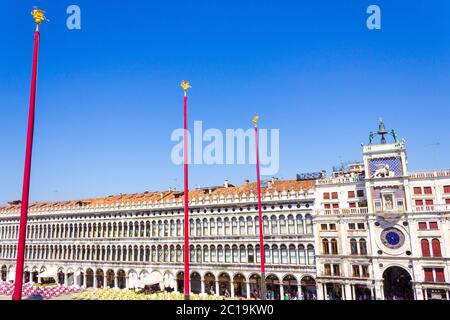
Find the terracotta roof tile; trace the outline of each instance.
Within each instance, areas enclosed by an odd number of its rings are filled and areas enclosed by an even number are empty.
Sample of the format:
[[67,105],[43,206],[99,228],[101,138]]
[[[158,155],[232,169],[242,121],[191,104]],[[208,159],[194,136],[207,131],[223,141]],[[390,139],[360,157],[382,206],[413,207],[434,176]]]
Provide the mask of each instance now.
[[[182,201],[184,192],[182,191],[172,191],[150,192],[147,191],[142,193],[126,194],[113,195],[100,198],[92,198],[76,200],[43,202],[34,202],[29,205],[29,209],[50,210],[57,210],[66,207],[79,207],[88,206],[92,207],[110,205],[108,206],[119,204],[119,206],[123,205],[137,203],[161,202]],[[257,195],[257,189],[256,182],[249,182],[243,185],[237,186],[205,188],[190,190],[189,195],[189,199],[211,198],[230,197],[238,196],[239,197],[253,195]],[[306,191],[315,187],[315,180],[304,180],[300,181],[294,180],[277,180],[270,182],[260,189],[263,196],[267,193],[299,191]],[[19,211],[21,206],[19,201],[11,201],[6,205],[0,206],[0,211],[15,212]]]

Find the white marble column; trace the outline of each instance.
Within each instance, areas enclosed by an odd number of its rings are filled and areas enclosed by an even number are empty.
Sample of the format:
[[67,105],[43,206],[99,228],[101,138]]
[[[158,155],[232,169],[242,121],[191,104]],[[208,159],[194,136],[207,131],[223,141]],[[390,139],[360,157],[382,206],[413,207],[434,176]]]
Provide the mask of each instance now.
[[282,284],[280,284],[280,295],[279,299],[282,300],[284,300],[284,288]]
[[220,294],[220,292],[219,281],[217,281],[215,282],[216,292],[216,296],[219,296]]
[[343,290],[345,290],[344,297],[345,300],[352,300],[352,286],[350,284],[346,284],[344,285],[343,286]]
[[250,299],[251,295],[250,288],[250,282],[246,282],[246,298],[249,299]]
[[232,280],[230,282],[230,295],[233,299],[235,295],[234,290],[234,284]]

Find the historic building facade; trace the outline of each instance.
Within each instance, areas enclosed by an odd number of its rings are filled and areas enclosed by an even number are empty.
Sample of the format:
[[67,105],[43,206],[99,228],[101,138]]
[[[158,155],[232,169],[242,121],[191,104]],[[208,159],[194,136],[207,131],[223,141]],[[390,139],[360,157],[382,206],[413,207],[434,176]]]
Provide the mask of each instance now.
[[[61,283],[83,285],[89,287],[112,287],[127,288],[140,287],[156,279],[165,289],[181,291],[183,286],[183,220],[182,192],[172,191],[148,193],[75,201],[31,204],[27,234],[26,260],[24,280],[36,282],[43,276],[53,276]],[[194,293],[204,292],[222,294],[226,288],[231,296],[249,297],[254,290],[259,290],[260,278],[259,221],[257,213],[256,183],[249,183],[235,188],[226,181],[224,186],[190,191],[190,235],[191,287]],[[267,286],[278,299],[286,293],[311,299],[316,297],[315,277],[316,273],[313,229],[314,201],[314,180],[296,181],[280,181],[273,179],[263,188],[263,203]],[[20,205],[14,202],[0,209],[0,263],[2,281],[14,281],[14,269]]]
[[[297,180],[268,180],[262,187],[267,288],[279,299],[286,293],[308,299],[450,299],[450,170],[409,173],[405,141],[398,141],[395,132],[391,132],[394,142],[389,144],[384,137],[387,133],[382,122],[378,131],[382,143],[373,144],[373,133],[368,145],[363,146],[363,161],[334,172],[329,178],[324,175],[317,179],[300,175]],[[148,284],[159,283],[164,289],[181,291],[183,286],[183,192],[171,190],[164,192],[151,192],[63,202],[34,203],[30,206],[24,281],[37,282],[45,276],[53,276],[61,283],[98,287],[136,288]],[[224,294],[225,289],[233,296],[249,297],[254,290],[258,290],[260,281],[259,228],[255,182],[236,187],[226,181],[223,186],[190,191],[190,239],[191,287],[193,292]],[[16,201],[0,208],[0,280],[13,282],[20,204]]]
[[316,188],[316,200],[315,231],[317,254],[317,276],[319,299],[449,299],[450,283],[450,170],[415,173],[409,173],[405,142],[397,140],[395,132],[391,131],[394,139],[394,143],[387,143],[384,137],[387,133],[381,121],[378,133],[381,137],[381,143],[363,146],[363,162],[351,165],[347,170],[334,173],[332,177],[318,180]]

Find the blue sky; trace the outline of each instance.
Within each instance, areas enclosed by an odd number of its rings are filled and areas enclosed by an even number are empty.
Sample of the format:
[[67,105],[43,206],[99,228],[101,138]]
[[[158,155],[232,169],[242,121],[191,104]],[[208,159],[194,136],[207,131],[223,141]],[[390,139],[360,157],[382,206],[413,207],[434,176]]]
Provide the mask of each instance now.
[[[341,0],[319,1],[188,0],[156,1],[37,1],[11,1],[2,5],[5,15],[1,33],[0,68],[0,203],[21,198],[21,193],[34,25],[29,13],[35,4],[45,9],[50,22],[41,27],[40,64],[30,200],[57,200],[182,187],[182,167],[173,165],[170,159],[172,130],[182,126],[182,92],[178,83],[185,78],[191,81],[189,121],[202,120],[204,128],[248,128],[254,114],[259,113],[261,128],[280,128],[280,178],[294,178],[296,173],[328,169],[342,161],[362,158],[360,144],[368,142],[368,131],[377,129],[378,118],[382,116],[388,128],[395,128],[407,141],[410,171],[450,167],[449,123],[450,115],[450,2],[443,0],[427,1]],[[221,184],[226,177],[234,184],[256,179],[253,165],[198,166],[190,167],[191,187]],[[382,13],[382,29],[373,31],[366,29],[366,8],[373,3],[379,5]],[[75,3],[81,7],[81,30],[70,31],[66,27],[66,7]]]

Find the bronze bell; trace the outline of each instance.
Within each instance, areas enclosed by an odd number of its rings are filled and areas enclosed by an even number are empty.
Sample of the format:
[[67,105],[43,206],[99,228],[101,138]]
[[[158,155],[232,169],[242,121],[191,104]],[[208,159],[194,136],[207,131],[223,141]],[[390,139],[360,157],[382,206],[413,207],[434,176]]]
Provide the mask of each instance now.
[[378,134],[381,135],[381,144],[386,144],[386,140],[384,136],[384,135],[388,133],[384,125],[384,123],[382,119],[380,119],[379,130],[378,129]]

